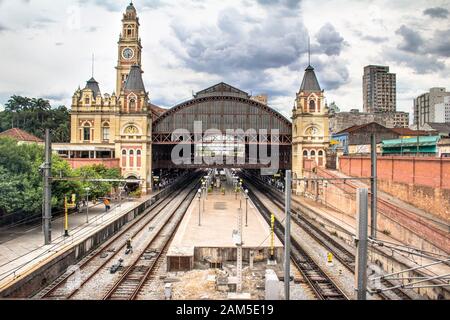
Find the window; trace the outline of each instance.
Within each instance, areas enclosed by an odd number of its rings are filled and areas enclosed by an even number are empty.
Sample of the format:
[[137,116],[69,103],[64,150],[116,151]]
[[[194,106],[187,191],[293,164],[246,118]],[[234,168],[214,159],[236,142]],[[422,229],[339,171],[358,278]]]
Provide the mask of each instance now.
[[126,155],[126,153],[127,153],[125,149],[123,150],[122,151],[122,155]]
[[91,139],[90,140],[91,134],[91,128],[89,127],[84,127],[83,130],[83,140],[86,141],[90,141]]
[[109,126],[104,126],[102,129],[102,137],[104,141],[109,141],[110,134],[110,130]]
[[85,99],[85,104],[90,104],[90,99],[91,98],[87,97]]
[[311,156],[314,157],[315,157],[316,153],[313,149],[311,152]]
[[303,156],[306,157],[308,156],[308,152],[306,149],[303,153]]
[[321,158],[323,155],[323,151],[319,151],[318,154]]
[[314,100],[310,100],[309,105],[309,112],[315,112],[315,102]]
[[136,111],[136,100],[134,99],[130,99],[129,102],[129,111],[132,112]]
[[129,151],[130,156],[133,156],[134,155],[134,151],[132,150]]

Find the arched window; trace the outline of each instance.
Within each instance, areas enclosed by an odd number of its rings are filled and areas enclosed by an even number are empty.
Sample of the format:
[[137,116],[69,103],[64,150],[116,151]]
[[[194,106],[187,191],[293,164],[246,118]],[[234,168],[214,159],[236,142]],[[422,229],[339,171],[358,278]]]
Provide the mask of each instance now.
[[102,128],[102,137],[103,141],[109,141],[110,135],[110,127],[108,122],[104,122]]
[[82,125],[82,140],[85,141],[90,141],[91,139],[91,124],[88,122],[84,122]]
[[321,158],[323,156],[323,152],[321,149],[318,153],[318,154]]
[[136,152],[137,158],[137,162],[136,160],[137,164],[137,167],[140,168],[141,166],[141,150],[137,150]]
[[122,165],[120,166],[125,167],[127,166],[126,159],[127,161],[127,152],[124,148],[122,151],[122,157],[121,162],[122,160]]
[[129,167],[135,167],[134,154],[134,150],[129,150]]
[[310,100],[309,105],[309,112],[315,112],[316,110],[315,111],[316,107],[315,102],[314,100]]
[[315,150],[312,150],[311,153],[311,157],[315,157],[316,155],[316,154]]
[[129,101],[129,111],[131,112],[135,112],[136,110],[136,100],[133,98],[132,97]]
[[304,150],[303,155],[305,157],[309,156],[308,155],[308,151],[306,150]]

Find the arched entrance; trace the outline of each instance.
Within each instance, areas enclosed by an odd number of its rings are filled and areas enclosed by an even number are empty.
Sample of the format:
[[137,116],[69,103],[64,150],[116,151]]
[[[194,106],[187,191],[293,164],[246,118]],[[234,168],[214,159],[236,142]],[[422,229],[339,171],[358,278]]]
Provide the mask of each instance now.
[[[266,105],[255,100],[247,93],[224,83],[220,83],[195,94],[194,98],[174,107],[163,114],[153,122],[152,137],[153,169],[197,168],[202,167],[220,167],[253,169],[266,168],[271,166],[268,159],[278,161],[278,169],[291,169],[291,161],[292,125],[290,121],[278,112]],[[177,145],[183,150],[179,154],[183,160],[178,163],[173,161],[174,152]],[[218,160],[212,165],[206,159]]]
[[[124,191],[128,194],[134,192],[135,192],[140,189],[141,185],[141,183],[137,182],[127,182],[124,187]],[[134,175],[133,174],[126,176],[126,179],[133,180],[138,180],[138,179],[137,175]]]

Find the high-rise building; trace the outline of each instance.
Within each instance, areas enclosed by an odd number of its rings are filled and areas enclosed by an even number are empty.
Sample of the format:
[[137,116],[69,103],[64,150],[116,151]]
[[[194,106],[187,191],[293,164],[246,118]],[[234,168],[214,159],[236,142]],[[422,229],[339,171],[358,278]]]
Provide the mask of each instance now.
[[442,103],[435,104],[434,106],[435,116],[435,121],[433,122],[440,123],[450,123],[450,95],[446,96],[445,96]]
[[369,65],[364,68],[363,85],[363,110],[368,113],[387,112],[396,112],[396,74],[389,72],[389,66],[383,66]]
[[[419,126],[420,127],[427,123],[441,122],[445,122],[445,116],[442,118],[440,109],[445,109],[445,104],[444,101],[445,97],[450,97],[450,92],[446,92],[446,89],[442,87],[435,87],[430,89],[430,91],[419,96],[414,100],[414,123],[415,127],[420,119]],[[445,110],[443,111],[445,115]]]

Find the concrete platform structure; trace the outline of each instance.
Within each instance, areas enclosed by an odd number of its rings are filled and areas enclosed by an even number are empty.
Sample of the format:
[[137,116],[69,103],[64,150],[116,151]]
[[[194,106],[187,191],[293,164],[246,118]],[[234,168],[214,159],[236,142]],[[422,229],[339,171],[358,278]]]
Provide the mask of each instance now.
[[[206,200],[201,199],[200,203],[201,209],[201,226],[199,226],[199,202],[196,198],[188,210],[175,235],[167,254],[167,271],[185,271],[193,269],[196,263],[202,262],[209,263],[211,267],[220,267],[221,263],[236,261],[237,249],[232,237],[233,230],[237,230],[239,207],[242,200],[243,246],[243,262],[250,262],[250,252],[253,252],[254,262],[268,259],[270,243],[270,228],[250,200],[248,200],[248,227],[245,226],[246,199],[240,195],[236,199],[231,187],[228,187],[225,195],[216,190],[209,194]],[[280,263],[283,259],[283,245],[275,235],[274,248],[274,255]]]
[[12,297],[17,298],[25,298],[50,283],[70,266],[75,264],[88,253],[114,234],[124,225],[137,217],[148,207],[161,196],[169,190],[165,190],[158,193],[152,194],[135,201],[123,203],[119,206],[114,207],[107,213],[100,209],[93,208],[90,212],[90,224],[84,223],[85,215],[71,217],[72,225],[69,237],[65,238],[61,236],[62,223],[59,218],[54,222],[54,238],[51,245],[43,245],[43,236],[40,228],[34,228],[28,233],[12,240],[0,244],[1,259],[0,270],[0,298]]

